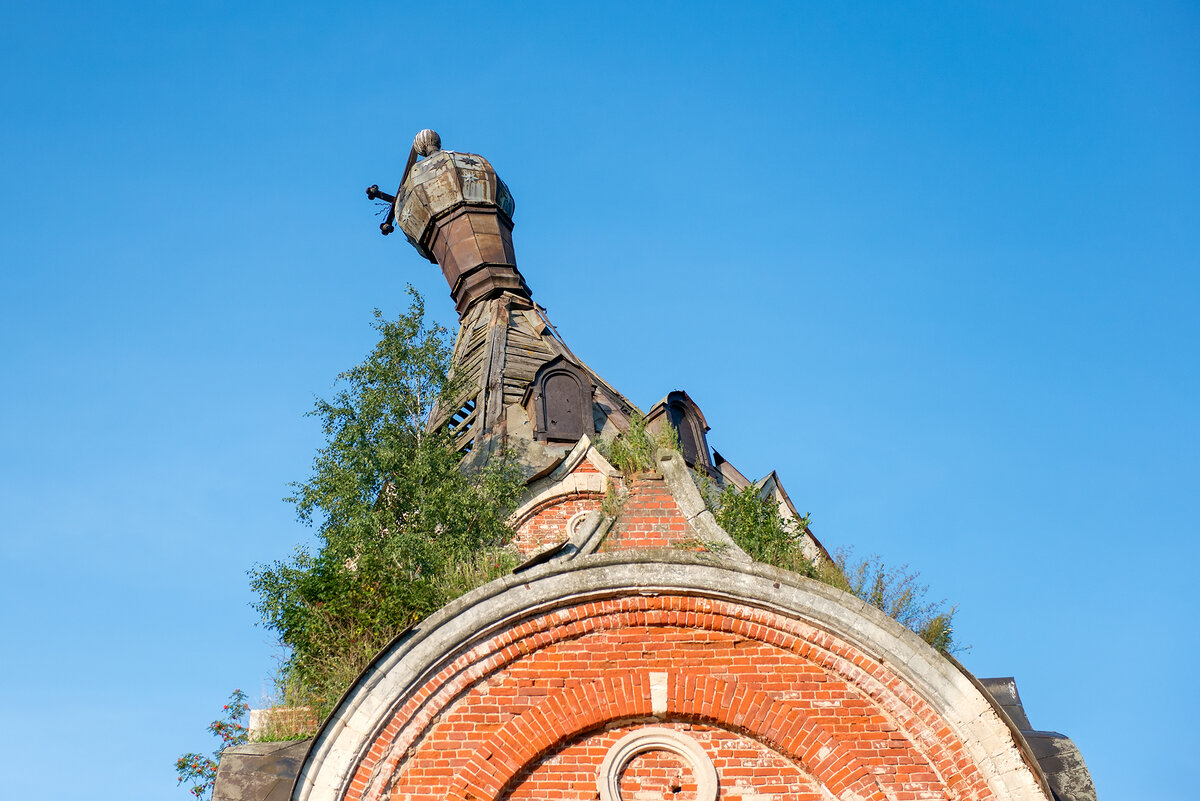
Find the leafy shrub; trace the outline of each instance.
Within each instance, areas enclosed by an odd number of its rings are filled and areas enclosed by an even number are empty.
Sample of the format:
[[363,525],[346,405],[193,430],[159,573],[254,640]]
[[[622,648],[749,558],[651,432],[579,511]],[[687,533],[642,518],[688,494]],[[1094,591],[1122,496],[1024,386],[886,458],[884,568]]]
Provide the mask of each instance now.
[[517,558],[505,547],[514,535],[506,521],[524,487],[514,459],[503,453],[472,474],[460,470],[460,460],[446,431],[426,431],[425,424],[433,405],[452,396],[456,388],[447,380],[450,352],[445,329],[424,324],[424,304],[413,289],[410,310],[395,321],[385,321],[377,310],[374,326],[382,338],[363,362],[338,377],[343,386],[331,400],[318,399],[312,414],[321,419],[327,441],[316,457],[310,479],[295,486],[293,501],[302,522],[317,526],[320,544],[315,552],[299,546],[290,559],[256,567],[249,573],[263,622],[291,651],[280,675],[298,701],[317,707],[322,718],[373,657],[399,633],[459,595],[511,570]]
[[[714,516],[718,523],[750,558],[810,577],[817,577],[817,569],[803,551],[803,538],[808,529],[809,517],[786,519],[781,515],[777,502],[771,497],[762,497],[758,488],[752,485],[739,490],[731,486],[724,487],[717,495],[714,504]],[[710,488],[706,493],[710,498],[713,492]]]
[[933,602],[927,600],[929,585],[921,584],[919,572],[911,570],[908,565],[888,567],[878,555],[855,559],[852,549],[841,549],[834,556],[835,570],[822,571],[822,580],[854,595],[884,612],[915,632],[936,649],[951,652],[962,649],[954,646],[952,620],[956,608],[946,609],[944,600]]
[[209,799],[214,786],[219,759],[222,751],[231,746],[247,742],[247,729],[241,722],[248,712],[247,697],[239,688],[230,695],[229,702],[223,708],[223,716],[209,724],[208,730],[218,738],[219,744],[210,757],[195,753],[187,753],[180,757],[175,764],[178,775],[178,783],[191,782],[190,793],[197,799]]
[[631,415],[629,429],[615,437],[597,442],[597,447],[608,461],[623,474],[630,475],[655,471],[654,454],[659,448],[678,450],[679,445],[678,434],[674,427],[664,421],[659,431],[653,433],[647,430],[645,417],[635,410]]
[[814,578],[851,594],[876,607],[915,632],[936,649],[949,652],[960,650],[953,643],[953,607],[946,609],[944,601],[932,602],[927,600],[928,586],[919,582],[919,573],[905,565],[890,569],[878,555],[856,560],[851,549],[838,550],[831,563],[828,559],[816,564],[803,553],[803,536],[808,533],[809,515],[794,520],[784,519],[774,498],[762,496],[758,488],[752,485],[742,489],[726,486],[718,492],[706,476],[696,473],[696,480],[718,523],[744,552],[755,560]]

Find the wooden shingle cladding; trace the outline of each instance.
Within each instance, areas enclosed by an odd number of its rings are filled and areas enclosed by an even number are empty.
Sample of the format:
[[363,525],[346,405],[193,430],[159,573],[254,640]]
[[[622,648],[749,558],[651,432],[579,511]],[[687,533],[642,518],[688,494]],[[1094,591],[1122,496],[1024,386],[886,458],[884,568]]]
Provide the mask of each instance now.
[[[456,449],[468,454],[481,437],[502,433],[510,439],[518,432],[502,431],[507,407],[522,407],[530,422],[529,434],[535,441],[553,444],[576,441],[585,434],[594,437],[628,431],[630,416],[639,409],[589,368],[561,341],[542,308],[525,298],[507,293],[475,304],[461,322],[452,357],[451,377],[462,384],[452,401],[435,409],[428,424],[431,431],[443,426],[453,434]],[[778,502],[782,516],[791,520],[800,517],[775,473],[751,482],[716,452],[710,453],[706,438],[708,426],[700,409],[685,391],[674,391],[649,410],[646,423],[653,430],[666,423],[679,431],[682,452],[692,468],[706,469],[719,485],[731,484],[740,489],[753,483],[765,497],[772,497]],[[540,371],[552,369],[557,365],[568,365],[592,395],[590,405],[581,397],[579,403],[594,419],[580,421],[578,430],[550,435],[548,421],[539,418],[535,384]],[[816,561],[829,560],[829,553],[810,532],[805,533],[805,554]]]
[[559,355],[545,340],[526,315],[524,308],[509,314],[502,370],[503,401],[505,405],[519,402],[542,366]]
[[638,408],[598,376],[571,352],[557,335],[542,309],[525,298],[509,292],[472,305],[461,322],[452,357],[451,380],[461,386],[450,402],[438,405],[430,416],[428,430],[447,428],[455,435],[456,448],[465,452],[471,450],[479,437],[498,433],[506,407],[520,404],[543,366],[560,356],[589,382],[596,415],[603,417],[603,426],[586,420],[580,429],[588,434],[607,426],[618,431],[627,430],[630,416]]
[[453,437],[457,450],[469,450],[474,440],[481,409],[480,377],[488,343],[488,322],[483,305],[477,305],[461,323],[454,348],[450,376],[451,384],[458,384],[458,389],[449,402],[437,404],[431,413],[427,425],[427,430],[448,429]]

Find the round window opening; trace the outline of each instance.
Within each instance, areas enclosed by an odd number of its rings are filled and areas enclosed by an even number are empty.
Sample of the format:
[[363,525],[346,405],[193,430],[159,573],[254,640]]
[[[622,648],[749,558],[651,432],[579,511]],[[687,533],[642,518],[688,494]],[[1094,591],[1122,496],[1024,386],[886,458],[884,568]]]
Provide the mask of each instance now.
[[610,748],[600,766],[597,782],[600,801],[630,801],[621,797],[620,783],[621,775],[634,758],[644,753],[655,751],[664,751],[677,755],[690,765],[697,787],[697,801],[717,801],[718,777],[712,760],[696,740],[676,730],[654,727],[639,729],[625,735]]

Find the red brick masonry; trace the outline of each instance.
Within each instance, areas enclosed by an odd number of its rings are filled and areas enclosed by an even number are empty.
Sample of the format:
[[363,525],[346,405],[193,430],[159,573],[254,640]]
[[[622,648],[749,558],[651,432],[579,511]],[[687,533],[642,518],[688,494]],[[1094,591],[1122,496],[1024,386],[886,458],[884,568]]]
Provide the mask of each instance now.
[[629,494],[623,503],[612,530],[602,546],[602,550],[667,548],[684,543],[689,537],[687,522],[661,476],[647,476],[635,478],[629,482]]
[[516,526],[516,536],[514,542],[519,552],[528,555],[547,545],[561,542],[568,538],[567,524],[576,514],[589,512],[600,507],[604,496],[598,493],[575,492],[552,498],[530,511]]
[[[985,780],[947,724],[891,671],[847,642],[803,622],[755,607],[676,594],[628,596],[553,610],[506,626],[429,678],[386,724],[355,773],[347,798],[405,801],[520,799],[596,800],[596,772],[609,746],[632,725],[655,723],[687,731],[699,741],[719,769],[721,799],[818,799],[821,783],[840,798],[910,801],[929,798],[992,799]],[[654,752],[634,760],[621,778],[625,796],[695,799],[691,770],[668,753]],[[654,714],[651,681],[666,678],[658,716]]]
[[[643,475],[628,481],[628,494],[623,497],[617,517],[601,548],[605,551],[667,548],[687,546],[693,537],[676,501],[660,475]],[[516,523],[515,545],[522,554],[528,555],[547,545],[564,541],[574,532],[567,531],[567,524],[576,515],[600,508],[603,501],[603,494],[594,492],[573,492],[551,498],[524,513]],[[597,472],[586,460],[574,473]]]

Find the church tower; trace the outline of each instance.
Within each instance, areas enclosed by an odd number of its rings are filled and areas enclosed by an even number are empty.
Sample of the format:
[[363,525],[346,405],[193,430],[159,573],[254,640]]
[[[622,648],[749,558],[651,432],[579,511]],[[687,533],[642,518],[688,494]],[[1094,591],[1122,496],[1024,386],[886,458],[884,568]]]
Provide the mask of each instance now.
[[[506,448],[519,454],[528,492],[511,519],[524,563],[511,574],[460,597],[395,640],[354,683],[315,737],[286,754],[261,750],[223,761],[215,799],[289,797],[295,801],[791,801],[953,799],[984,801],[1083,801],[1096,797],[1086,766],[1068,737],[1031,729],[1011,679],[980,679],[879,610],[831,586],[752,560],[716,522],[693,477],[772,498],[784,518],[798,517],[776,473],[752,481],[707,446],[708,423],[694,399],[676,389],[644,412],[580,360],[560,338],[519,270],[512,240],[514,196],[483,156],[444,150],[436,133],[422,131],[395,197],[373,188],[367,194],[392,203],[383,233],[400,230],[416,250],[443,270],[460,322],[452,363],[459,395],[432,415],[428,425],[449,430],[468,467]],[[634,426],[669,435],[640,469],[621,471],[596,446]],[[805,531],[804,554],[817,563],[829,557],[820,543]],[[271,773],[288,781],[253,786],[254,777]]]

